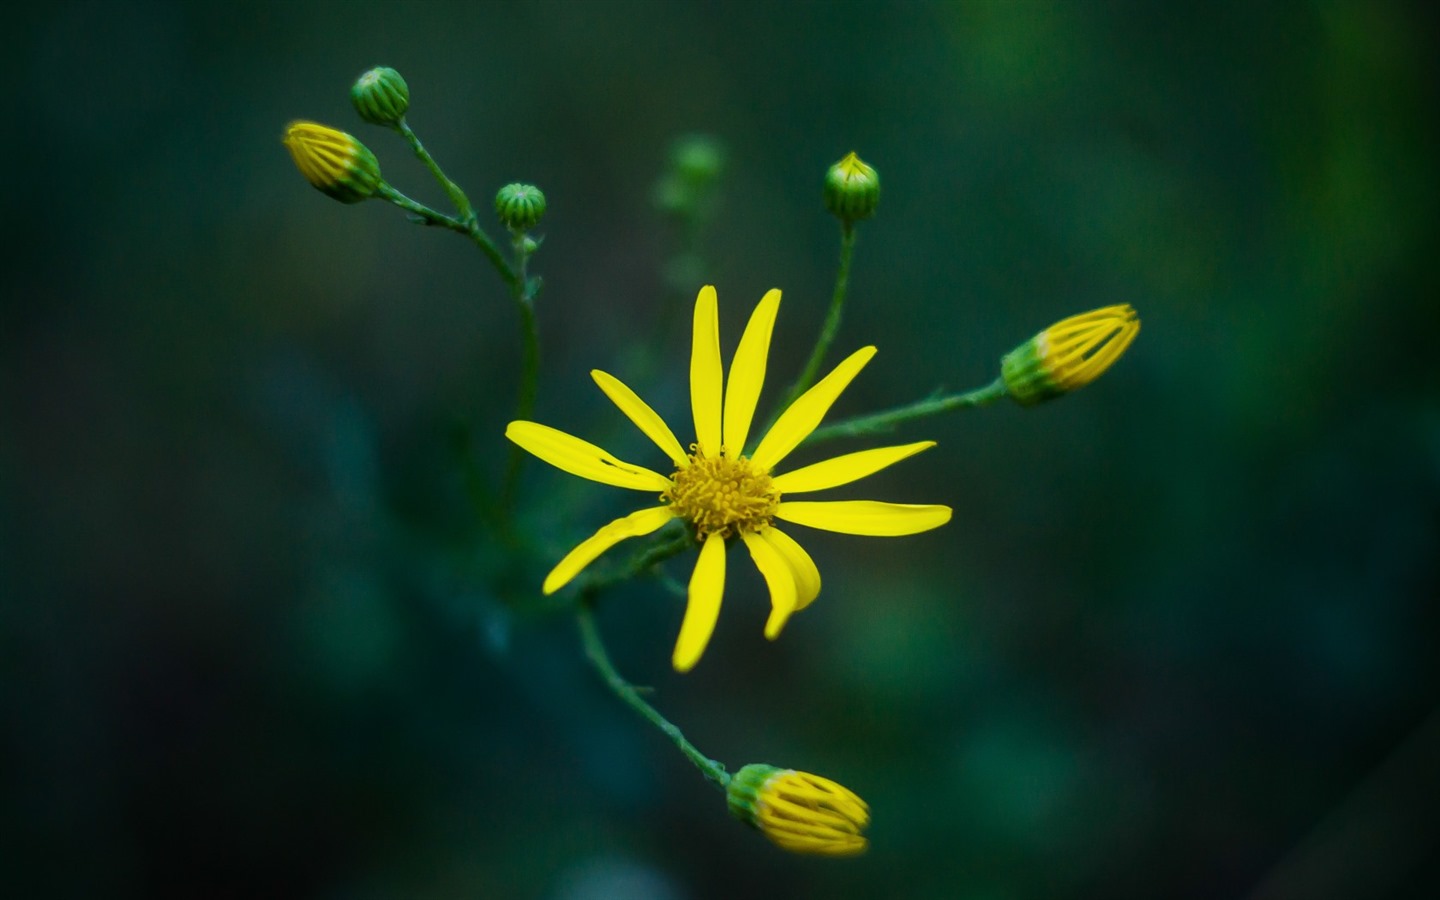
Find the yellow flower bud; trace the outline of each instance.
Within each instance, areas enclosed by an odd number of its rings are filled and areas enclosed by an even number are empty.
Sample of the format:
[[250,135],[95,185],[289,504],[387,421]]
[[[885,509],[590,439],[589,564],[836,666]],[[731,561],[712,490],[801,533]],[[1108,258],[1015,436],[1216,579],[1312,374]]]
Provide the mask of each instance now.
[[770,841],[783,849],[796,853],[835,856],[854,855],[865,851],[869,843],[862,833],[870,821],[868,806],[853,792],[831,780],[808,773],[762,764],[750,764],[734,773],[727,789],[728,804],[733,815],[761,831]]
[[1140,330],[1140,321],[1134,309],[1126,303],[1102,308],[1067,318],[1051,326],[1003,357],[1001,365],[1003,377],[1012,398],[1022,405],[1029,406],[1078,389],[1100,376],[1123,354]]
[[383,183],[378,162],[372,152],[350,134],[313,122],[297,121],[290,124],[283,140],[302,175],[316,188],[341,202],[354,203],[373,197]]

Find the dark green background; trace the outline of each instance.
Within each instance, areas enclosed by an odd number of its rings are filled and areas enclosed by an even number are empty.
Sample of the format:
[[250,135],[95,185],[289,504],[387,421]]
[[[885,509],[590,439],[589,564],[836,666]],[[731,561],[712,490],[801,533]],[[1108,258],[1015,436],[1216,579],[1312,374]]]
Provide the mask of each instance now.
[[[1137,898],[1434,897],[1440,800],[1440,374],[1437,369],[1435,17],[1426,4],[1394,2],[980,3],[177,3],[95,0],[29,8],[9,23],[5,70],[6,282],[0,337],[0,891],[11,897],[632,898],[822,897]],[[841,779],[873,804],[870,854],[841,862],[787,856],[729,819],[719,795],[593,678],[568,618],[518,613],[484,585],[502,557],[476,530],[457,460],[457,434],[486,473],[499,470],[520,357],[513,308],[478,252],[454,235],[420,229],[381,203],[341,207],[305,185],[278,140],[288,119],[313,118],[356,131],[399,187],[438,205],[444,199],[396,138],[356,120],[345,95],[354,75],[383,62],[409,79],[414,127],[480,204],[508,180],[532,180],[546,191],[540,418],[655,466],[661,461],[588,383],[592,366],[626,378],[678,426],[685,421],[685,334],[653,327],[694,297],[670,292],[659,273],[677,241],[649,199],[673,137],[707,131],[729,148],[721,202],[703,245],[728,347],[765,289],[784,288],[771,385],[797,371],[829,299],[838,231],[819,203],[824,167],[854,148],[883,174],[881,213],[862,229],[839,353],[873,342],[881,351],[837,411],[861,413],[993,378],[999,355],[1055,318],[1118,301],[1136,305],[1145,327],[1128,355],[1096,385],[1038,410],[1002,406],[910,425],[898,437],[941,444],[845,495],[953,505],[950,526],[896,542],[806,532],[827,588],[774,645],[763,640],[764,585],[737,554],[717,637],[693,674],[668,671],[681,604],[651,584],[607,595],[600,616],[618,663],[703,749],[730,765],[768,761]],[[636,499],[533,465],[523,506],[548,560]],[[545,570],[527,562],[505,587],[529,591]]]

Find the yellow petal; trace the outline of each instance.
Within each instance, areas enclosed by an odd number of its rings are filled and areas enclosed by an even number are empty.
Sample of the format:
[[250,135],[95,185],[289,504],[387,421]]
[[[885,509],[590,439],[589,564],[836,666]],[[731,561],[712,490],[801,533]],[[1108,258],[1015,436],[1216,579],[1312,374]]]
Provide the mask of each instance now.
[[699,293],[694,312],[693,340],[690,375],[692,408],[697,440],[703,454],[712,457],[719,455],[721,447],[722,391],[722,367],[719,342],[718,303],[714,287],[706,285]]
[[658,414],[626,385],[616,378],[600,370],[592,370],[591,375],[602,390],[629,419],[666,454],[677,467],[684,467],[688,462],[688,457],[679,441]]
[[773,546],[786,560],[792,571],[797,588],[796,610],[804,609],[817,597],[821,589],[821,578],[818,569],[810,556],[796,541],[787,534],[774,527],[768,527],[759,532],[760,536]]
[[913,534],[937,528],[950,520],[952,511],[949,507],[941,505],[916,505],[857,500],[853,501],[805,502],[781,502],[776,509],[776,518],[819,529],[866,536],[897,536]]
[[777,289],[771,289],[762,299],[753,312],[733,358],[724,395],[724,417],[723,440],[731,457],[739,456],[743,452],[763,384],[772,332],[782,293]]
[[571,550],[548,574],[542,586],[543,593],[549,595],[562,588],[600,555],[620,541],[654,532],[676,516],[669,506],[643,509],[609,523]]
[[742,538],[754,561],[769,587],[772,605],[772,611],[767,621],[765,632],[767,639],[773,640],[778,636],[783,626],[797,606],[797,588],[793,572],[786,558],[772,545],[757,534],[742,533]]
[[851,381],[875,354],[877,348],[870,346],[856,351],[792,404],[764,437],[752,458],[753,462],[767,471],[778,463],[816,428],[835,401]]
[[774,486],[783,494],[816,491],[844,485],[868,476],[908,457],[934,446],[935,441],[924,441],[910,444],[865,450],[836,457],[777,476],[773,480]]
[[717,534],[710,534],[701,549],[689,585],[687,607],[672,658],[672,665],[677,672],[686,673],[697,663],[704,651],[713,632],[719,614],[725,578],[725,541]]
[[528,421],[518,420],[507,425],[506,437],[535,456],[569,473],[598,482],[631,489],[662,492],[671,486],[670,479],[648,469],[623,462],[597,446],[551,427]]

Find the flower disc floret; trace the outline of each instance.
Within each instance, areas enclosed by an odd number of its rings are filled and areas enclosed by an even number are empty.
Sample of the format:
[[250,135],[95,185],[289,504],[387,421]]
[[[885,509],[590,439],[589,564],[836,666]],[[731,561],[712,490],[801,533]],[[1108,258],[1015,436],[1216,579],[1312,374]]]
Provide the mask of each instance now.
[[727,456],[709,457],[696,453],[689,457],[689,465],[678,469],[672,476],[673,487],[663,495],[677,516],[693,524],[698,539],[704,541],[711,533],[727,538],[747,533],[756,533],[769,526],[778,506],[780,495],[768,473],[760,469],[747,457],[731,458]]

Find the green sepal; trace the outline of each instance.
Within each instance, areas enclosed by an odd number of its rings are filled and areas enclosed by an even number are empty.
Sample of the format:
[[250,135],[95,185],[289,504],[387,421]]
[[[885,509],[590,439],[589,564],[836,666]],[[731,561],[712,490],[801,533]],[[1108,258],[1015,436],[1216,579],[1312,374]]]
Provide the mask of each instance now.
[[733,774],[727,787],[727,804],[732,815],[736,818],[754,827],[759,827],[756,809],[759,795],[767,783],[777,774],[786,770],[767,764],[748,764]]
[[1065,393],[1064,389],[1057,384],[1045,364],[1036,339],[1030,339],[1001,359],[1002,376],[1011,398],[1023,406],[1032,406]]

